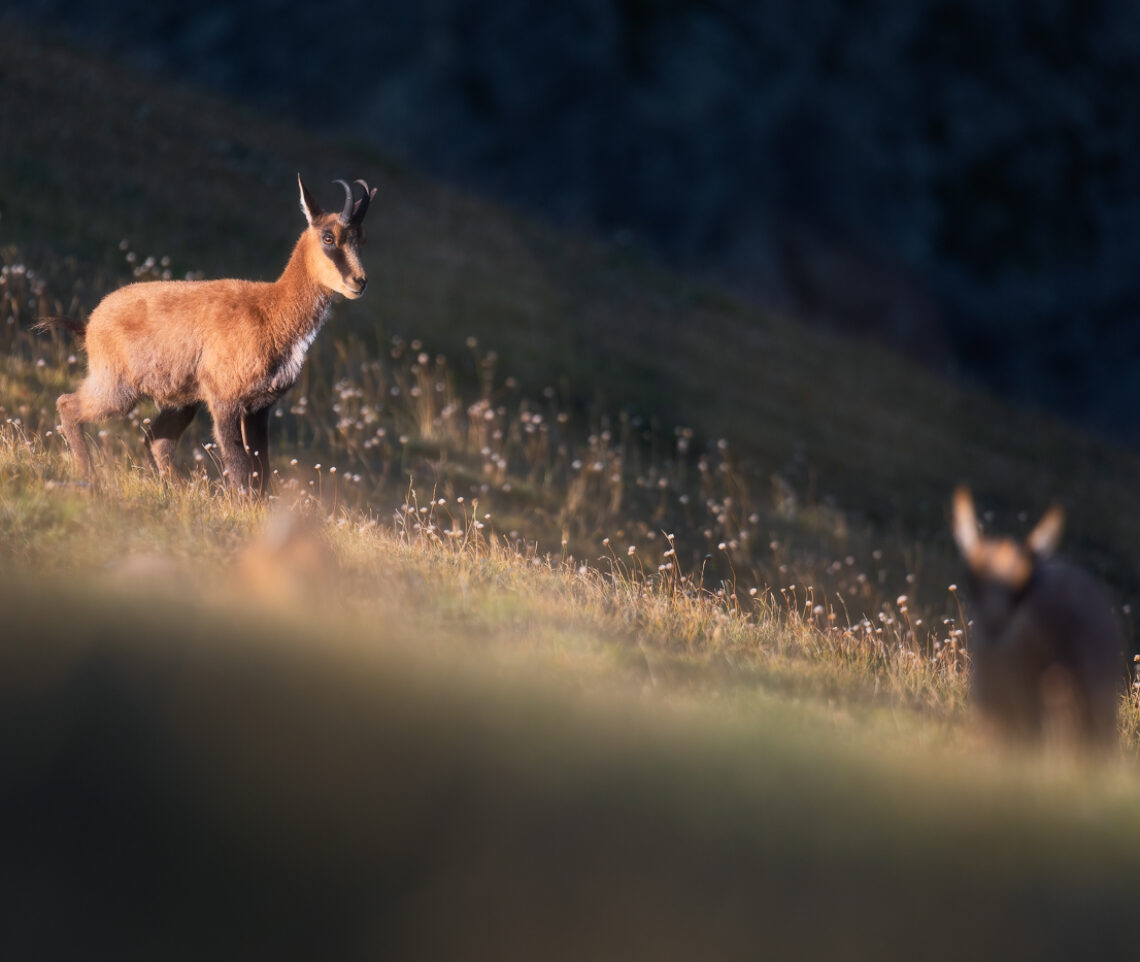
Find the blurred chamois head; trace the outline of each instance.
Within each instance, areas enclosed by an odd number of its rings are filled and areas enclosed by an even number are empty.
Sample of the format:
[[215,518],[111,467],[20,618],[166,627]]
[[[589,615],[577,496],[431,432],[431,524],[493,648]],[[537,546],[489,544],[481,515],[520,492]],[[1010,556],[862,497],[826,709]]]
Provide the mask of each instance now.
[[1005,733],[1033,741],[1055,733],[1066,741],[1108,745],[1115,741],[1124,639],[1116,619],[1113,601],[1102,584],[1084,570],[1053,557],[1061,535],[1065,516],[1059,506],[1050,507],[1024,540],[980,535],[972,497],[967,489],[959,487],[952,498],[952,531],[967,568],[967,583],[974,617],[968,643],[971,662],[971,696],[983,713]]

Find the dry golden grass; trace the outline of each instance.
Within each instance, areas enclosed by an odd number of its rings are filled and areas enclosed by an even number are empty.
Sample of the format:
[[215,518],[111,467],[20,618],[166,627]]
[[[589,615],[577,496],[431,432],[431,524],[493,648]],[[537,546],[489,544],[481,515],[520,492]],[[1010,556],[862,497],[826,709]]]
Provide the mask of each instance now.
[[[103,479],[98,496],[72,486],[66,446],[56,432],[53,398],[78,375],[82,356],[66,338],[33,337],[26,328],[84,289],[75,265],[55,265],[49,280],[26,266],[11,247],[0,270],[0,313],[10,321],[0,334],[6,349],[0,375],[1,552],[20,570],[80,574],[104,567],[129,574],[180,570],[193,581],[225,572],[241,572],[248,589],[263,598],[308,597],[301,585],[323,585],[317,595],[351,607],[385,601],[456,623],[502,652],[531,650],[608,667],[641,685],[720,693],[761,690],[862,711],[873,708],[899,712],[898,725],[958,729],[964,716],[967,626],[953,584],[955,563],[901,531],[886,540],[832,506],[802,501],[785,480],[762,492],[725,439],[702,445],[689,429],[672,430],[596,409],[576,413],[553,389],[532,401],[473,336],[457,362],[397,336],[378,357],[354,337],[325,333],[324,348],[275,418],[275,510],[290,504],[329,535],[341,563],[335,577],[321,575],[313,539],[262,536],[261,563],[255,559],[263,509],[219,488],[215,453],[201,423],[184,443],[186,478],[172,488],[156,480],[144,449],[148,410],[98,429]],[[165,269],[158,258],[141,258],[123,251],[136,276],[161,276]],[[1136,744],[1137,713],[1130,698],[1123,716],[1126,745]],[[275,564],[291,544],[298,557]]]
[[[815,603],[812,590],[732,592],[674,568],[652,570],[634,553],[604,545],[605,554],[587,562],[502,537],[479,506],[432,497],[422,504],[414,487],[391,517],[383,518],[341,505],[334,513],[297,483],[283,485],[289,495],[265,506],[227,492],[203,472],[174,487],[161,484],[147,466],[107,466],[98,494],[59,480],[67,471],[66,454],[5,424],[0,430],[0,555],[9,567],[53,583],[106,584],[141,596],[194,597],[206,612],[242,602],[273,619],[330,619],[329,632],[341,632],[345,612],[353,625],[390,621],[418,626],[417,635],[442,658],[477,656],[502,665],[528,665],[578,691],[599,690],[747,716],[750,699],[798,704],[864,739],[880,738],[884,747],[933,746],[957,756],[982,744],[966,709],[966,658],[960,621],[943,618],[931,632],[903,597],[883,607],[878,618],[848,621],[843,610]],[[1123,700],[1122,731],[1129,751],[1137,748],[1137,703]],[[440,648],[432,641],[441,635],[452,640]]]

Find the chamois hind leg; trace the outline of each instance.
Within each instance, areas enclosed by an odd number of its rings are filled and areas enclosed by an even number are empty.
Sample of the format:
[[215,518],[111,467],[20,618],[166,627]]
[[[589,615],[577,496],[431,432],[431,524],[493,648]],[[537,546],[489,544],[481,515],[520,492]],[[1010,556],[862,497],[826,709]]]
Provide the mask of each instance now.
[[268,405],[262,409],[244,414],[242,420],[242,430],[245,449],[252,460],[252,469],[255,475],[251,480],[251,487],[254,493],[263,497],[270,493],[269,428],[269,419],[274,405]]
[[192,421],[201,405],[197,402],[183,407],[162,409],[151,423],[147,444],[160,476],[168,480],[174,477],[174,454],[180,438]]
[[136,394],[123,388],[121,384],[115,384],[108,388],[105,383],[88,376],[81,384],[76,392],[62,395],[57,400],[57,409],[60,415],[62,431],[72,452],[80,478],[89,482],[93,480],[92,462],[82,426],[87,423],[127,414],[138,399]]
[[92,477],[91,458],[82,429],[82,404],[78,393],[62,394],[57,400],[57,409],[60,415],[62,431],[71,450],[79,476],[83,481],[90,481]]
[[230,485],[241,491],[248,490],[251,465],[242,440],[242,411],[239,404],[212,399],[209,403],[209,409],[214,422],[214,433],[222,454],[223,468]]

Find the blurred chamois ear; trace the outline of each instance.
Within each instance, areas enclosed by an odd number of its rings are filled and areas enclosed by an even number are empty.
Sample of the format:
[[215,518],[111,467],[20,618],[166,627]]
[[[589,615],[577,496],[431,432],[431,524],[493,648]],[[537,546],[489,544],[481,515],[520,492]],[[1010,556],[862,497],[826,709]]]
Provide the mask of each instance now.
[[976,514],[972,496],[968,488],[960,485],[954,492],[952,504],[952,531],[956,543],[968,565],[974,566],[978,558],[980,543]]
[[1026,546],[1034,555],[1040,558],[1046,558],[1054,553],[1060,541],[1064,524],[1064,512],[1060,505],[1055,504],[1049,508],[1026,538]]
[[270,514],[261,531],[237,558],[234,573],[234,583],[242,593],[264,602],[280,605],[321,602],[329,597],[336,579],[337,568],[335,556],[318,523],[311,517],[290,510],[278,509]]

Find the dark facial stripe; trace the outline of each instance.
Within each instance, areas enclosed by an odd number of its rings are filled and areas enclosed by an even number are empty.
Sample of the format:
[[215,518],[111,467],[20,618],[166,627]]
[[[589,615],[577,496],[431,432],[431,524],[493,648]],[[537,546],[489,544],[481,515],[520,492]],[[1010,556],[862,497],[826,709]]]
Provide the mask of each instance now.
[[363,269],[358,255],[350,259],[346,254],[343,248],[339,246],[330,248],[322,244],[321,248],[323,252],[335,265],[342,278],[348,279],[364,274]]

